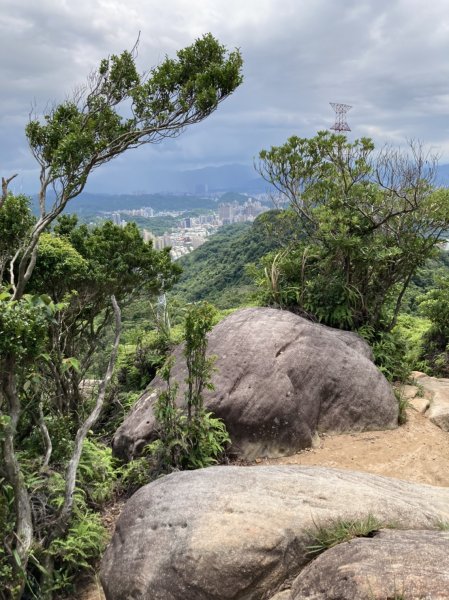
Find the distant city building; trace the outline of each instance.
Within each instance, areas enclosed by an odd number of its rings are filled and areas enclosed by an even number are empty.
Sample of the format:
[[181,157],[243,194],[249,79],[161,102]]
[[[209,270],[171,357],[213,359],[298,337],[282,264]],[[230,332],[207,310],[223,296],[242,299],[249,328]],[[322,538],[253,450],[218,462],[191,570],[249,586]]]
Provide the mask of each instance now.
[[149,243],[149,242],[153,242],[153,247],[157,238],[151,231],[150,231],[146,229],[143,229],[142,235],[144,242]]
[[229,203],[219,204],[219,217],[222,222],[227,224],[232,223],[232,221],[234,214],[233,206]]

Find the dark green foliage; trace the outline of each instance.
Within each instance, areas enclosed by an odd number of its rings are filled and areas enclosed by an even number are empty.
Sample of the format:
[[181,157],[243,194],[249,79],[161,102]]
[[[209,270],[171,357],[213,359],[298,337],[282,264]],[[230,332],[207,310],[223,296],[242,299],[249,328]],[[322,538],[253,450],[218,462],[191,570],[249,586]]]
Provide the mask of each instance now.
[[[116,358],[121,328],[120,304],[126,304],[138,289],[154,295],[167,290],[177,277],[178,269],[171,264],[168,252],[156,252],[142,241],[135,224],[121,229],[109,223],[97,228],[78,227],[74,218],[63,218],[53,234],[45,235],[70,201],[82,192],[92,171],[132,148],[179,135],[189,125],[202,121],[242,82],[240,51],[229,52],[209,33],[141,77],[136,68],[134,51],[108,57],[89,77],[88,82],[60,104],[53,104],[41,120],[33,117],[26,128],[29,145],[39,167],[38,219],[31,219],[26,199],[8,197],[5,177],[0,204],[0,466],[2,524],[6,537],[0,555],[0,572],[9,579],[9,566],[17,587],[6,591],[8,599],[20,600],[26,588],[34,598],[49,598],[65,589],[82,566],[86,568],[102,549],[104,530],[91,507],[100,505],[110,493],[112,466],[102,450],[87,443],[82,455],[82,445],[100,415]],[[90,369],[95,370],[95,354],[113,318],[115,323],[113,348],[106,369],[96,372],[104,378],[98,394],[84,394],[80,384]],[[12,491],[14,519],[9,517],[8,491]],[[8,286],[4,283],[6,268],[11,275]]]
[[185,410],[180,409],[177,402],[178,384],[171,381],[171,371],[174,360],[170,357],[160,371],[161,378],[166,382],[166,389],[160,393],[155,406],[155,415],[157,420],[159,439],[147,449],[157,459],[157,469],[164,471],[175,469],[193,469],[205,467],[217,462],[222,454],[226,445],[230,440],[223,422],[204,409],[203,395],[204,389],[213,389],[211,381],[214,359],[206,356],[207,344],[207,333],[212,329],[214,318],[214,309],[207,302],[188,306],[185,322],[185,347],[184,351],[188,373],[186,381]]
[[[84,444],[79,468],[73,513],[69,528],[65,535],[55,537],[51,544],[44,550],[37,548],[35,564],[40,564],[44,569],[48,558],[52,559],[54,569],[45,584],[47,593],[66,593],[72,590],[80,570],[92,571],[104,548],[107,540],[107,532],[97,511],[112,497],[119,472],[114,465],[110,449],[95,442],[86,440]],[[29,481],[31,495],[35,502],[40,502],[44,511],[34,518],[37,526],[36,534],[39,535],[39,525],[43,527],[42,534],[45,533],[46,520],[51,518],[61,507],[64,499],[65,483],[63,476],[55,471],[49,475]],[[36,580],[36,590],[39,595],[39,582]]]
[[408,400],[400,388],[396,388],[394,391],[398,404],[398,425],[404,425],[407,421],[407,409],[410,405]]
[[252,225],[245,223],[225,226],[207,242],[187,256],[180,259],[179,264],[184,268],[179,281],[174,288],[173,293],[186,302],[194,302],[202,300],[210,301],[219,308],[228,308],[237,306],[248,302],[255,291],[250,274],[246,271],[245,266],[258,260],[270,250],[280,244],[279,238],[270,234],[269,224],[275,217],[276,212],[264,214],[257,218]]
[[380,331],[375,331],[371,326],[364,326],[358,330],[358,334],[362,336],[370,345],[372,349],[375,363],[390,382],[398,381],[405,382],[409,375],[412,368],[407,359],[407,353],[408,349],[407,342],[403,335],[396,329],[390,332]]
[[45,232],[40,238],[38,257],[31,282],[30,287],[33,291],[48,294],[56,301],[61,301],[68,292],[79,289],[85,281],[92,278],[91,269],[88,259],[80,254],[74,247],[66,236],[53,235]]
[[[83,283],[88,289],[85,293],[91,295],[95,291],[97,296],[115,294],[118,299],[125,298],[138,287],[144,287],[147,293],[159,293],[160,289],[168,289],[179,276],[180,268],[172,263],[167,250],[157,251],[143,241],[137,226],[133,223],[129,223],[123,228],[108,222],[90,229],[85,225],[78,225],[73,217],[64,216],[55,228],[55,232],[70,244],[87,263],[88,276],[84,278]],[[49,261],[41,247],[33,277],[34,285],[39,289],[40,281],[44,284],[49,274],[44,263],[44,258]],[[70,285],[67,285],[66,291],[71,290]]]
[[432,176],[435,170],[435,159],[424,154],[420,146],[412,144],[408,155],[387,148],[375,157],[373,142],[365,137],[352,143],[342,136],[320,131],[313,139],[292,137],[284,145],[260,152],[259,172],[287,198],[295,217],[297,235],[282,252],[272,252],[262,263],[258,278],[269,303],[303,313],[333,327],[356,330],[365,325],[373,327],[375,331],[391,331],[395,325],[404,294],[416,270],[425,264],[449,225],[449,192],[444,189],[435,190],[432,186]]
[[437,278],[436,287],[430,290],[424,295],[418,298],[420,312],[431,322],[431,326],[427,332],[423,335],[423,347],[421,357],[427,364],[431,372],[436,375],[442,377],[449,377],[449,276]]
[[155,332],[138,340],[136,345],[125,349],[117,364],[117,380],[121,390],[126,391],[140,391],[146,388],[146,387],[155,376],[157,371],[163,364],[172,345],[172,341],[165,336]]
[[438,247],[435,251],[434,255],[429,258],[423,267],[419,268],[412,278],[411,283],[405,295],[402,310],[410,314],[419,315],[420,312],[419,305],[422,295],[434,288],[437,284],[439,279],[449,275],[449,250]]
[[10,544],[14,537],[14,527],[15,523],[14,508],[14,496],[12,488],[6,482],[4,478],[0,477],[0,584],[0,600],[6,600],[13,592],[16,585],[14,571],[9,550]]
[[47,337],[48,324],[57,309],[47,296],[35,296],[27,295],[17,301],[12,301],[10,292],[0,292],[0,364],[9,355],[15,355],[22,361],[28,361],[38,358],[39,354],[44,350]]
[[[53,349],[48,354],[51,359],[43,363],[43,374],[49,377],[56,396],[60,399],[57,406],[61,410],[72,410],[81,417],[85,405],[79,393],[80,381],[88,376],[96,378],[104,368],[98,350],[104,341],[113,317],[109,295],[114,294],[121,305],[125,306],[140,293],[150,297],[169,288],[178,276],[180,268],[171,262],[168,251],[156,251],[143,241],[135,224],[128,224],[124,229],[109,222],[93,228],[78,224],[75,216],[64,216],[58,221],[53,234],[42,234],[36,264],[29,286],[35,293],[44,290],[56,301],[64,301],[57,317],[50,325],[49,336]],[[136,352],[133,366],[123,370],[121,380],[124,390],[141,389],[151,380],[162,361],[157,355],[157,349],[141,347]]]
[[102,506],[113,497],[117,475],[117,466],[115,461],[112,456],[111,448],[97,441],[86,439],[83,444],[83,448],[79,465],[78,476],[78,488],[84,492],[86,500],[91,507],[95,507]]
[[119,478],[117,488],[117,494],[129,496],[149,482],[149,474],[153,466],[148,454],[140,457],[136,458],[129,462],[121,465],[119,472]]
[[8,263],[23,244],[29,233],[34,222],[30,209],[30,202],[28,198],[22,195],[15,196],[9,193],[0,209],[0,287],[3,279],[6,275],[5,270]]
[[[241,72],[242,60],[238,51],[230,53],[208,33],[190,46],[178,52],[176,59],[166,58],[163,63],[151,70],[147,77],[143,77],[137,72],[133,54],[128,51],[103,59],[83,98],[67,100],[50,111],[42,121],[32,120],[25,129],[32,151],[42,164],[48,165],[50,179],[63,179],[65,185],[65,195],[70,197],[81,192],[90,172],[96,165],[104,163],[128,149],[146,143],[154,143],[168,136],[175,136],[188,124],[200,121],[209,115],[221,101],[234,91],[242,81]],[[122,116],[118,110],[125,101],[130,104],[129,116]]]
[[[115,492],[120,471],[114,464],[110,449],[92,441],[86,441],[83,446],[83,451],[80,463],[73,515],[68,531],[65,535],[56,537],[49,546],[45,547],[44,536],[48,535],[48,528],[63,503],[65,487],[64,477],[53,468],[39,472],[36,462],[36,448],[33,453],[27,452],[22,457],[23,466],[33,508],[33,516],[35,531],[35,546],[31,556],[27,574],[26,594],[31,594],[31,598],[42,598],[44,593],[64,594],[72,590],[80,569],[92,571],[105,546],[107,533],[97,511],[106,501],[110,500]],[[0,480],[0,527],[6,543],[12,539],[14,519],[12,490]],[[0,545],[0,570],[2,585],[12,587],[14,583],[10,560],[4,547]],[[41,577],[44,572],[47,576],[44,591],[41,587]],[[49,557],[54,562],[51,574],[47,571]],[[55,444],[63,444],[67,442],[63,437],[58,441],[54,436]],[[55,456],[61,456],[61,451],[56,451]]]

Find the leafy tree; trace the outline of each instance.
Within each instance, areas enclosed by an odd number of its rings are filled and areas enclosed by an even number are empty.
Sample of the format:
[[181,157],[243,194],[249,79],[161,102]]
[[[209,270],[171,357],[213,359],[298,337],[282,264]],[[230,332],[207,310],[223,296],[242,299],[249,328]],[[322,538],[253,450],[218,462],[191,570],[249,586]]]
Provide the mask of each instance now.
[[[201,121],[212,113],[223,100],[231,94],[242,81],[241,71],[242,61],[239,51],[229,52],[209,33],[177,53],[177,60],[169,58],[146,74],[140,76],[136,67],[133,52],[124,51],[121,55],[102,60],[97,71],[90,76],[86,85],[75,93],[72,98],[53,108],[46,114],[43,121],[33,118],[25,129],[31,150],[40,167],[39,218],[18,265],[19,275],[14,290],[15,297],[21,296],[30,276],[40,234],[63,210],[69,201],[81,193],[91,172],[127,150],[149,143],[158,143],[169,137],[176,137],[188,126]],[[50,188],[56,194],[49,209],[47,206],[47,193]],[[123,116],[119,111],[125,107],[127,116]]]
[[[83,405],[82,382],[92,368],[98,349],[104,345],[104,337],[114,317],[110,307],[110,295],[113,294],[123,308],[142,290],[151,295],[158,294],[169,288],[176,279],[181,269],[171,261],[168,250],[156,251],[143,241],[135,224],[128,224],[124,229],[109,222],[91,229],[84,225],[78,226],[76,218],[67,217],[58,221],[55,231],[62,235],[46,234],[41,235],[36,265],[28,287],[36,294],[47,293],[54,302],[65,304],[49,325],[51,344],[51,360],[45,361],[41,368],[52,385],[47,385],[47,396],[49,389],[60,413],[72,415],[75,423],[83,417]],[[72,357],[76,357],[76,368],[67,368],[73,364]]]
[[[221,101],[230,95],[241,82],[242,59],[238,50],[230,53],[209,33],[178,53],[176,59],[165,58],[162,64],[141,76],[135,66],[135,52],[124,52],[101,61],[99,68],[72,97],[50,109],[41,121],[34,117],[25,129],[31,150],[40,167],[39,216],[22,239],[19,252],[11,250],[9,263],[10,289],[2,292],[2,323],[13,335],[14,343],[6,344],[0,356],[0,444],[2,489],[14,501],[13,524],[6,548],[13,574],[14,583],[5,582],[5,597],[17,599],[22,596],[32,546],[37,540],[30,495],[19,453],[19,430],[27,393],[25,383],[30,380],[29,392],[34,393],[35,374],[42,361],[53,362],[55,356],[44,357],[38,344],[28,349],[24,341],[42,327],[36,305],[50,323],[63,307],[56,304],[48,297],[26,297],[25,292],[31,281],[38,256],[40,238],[65,208],[68,202],[82,192],[91,172],[129,149],[179,135],[187,126],[201,121],[213,112]],[[121,322],[119,305],[111,289],[110,293],[115,321],[115,333],[112,353],[96,401],[70,441],[71,448],[64,479],[64,497],[55,509],[52,534],[45,539],[47,544],[66,537],[74,508],[76,480],[84,440],[96,421],[104,404],[106,387],[111,378],[120,337]],[[82,276],[83,259],[96,263],[90,252],[96,244],[102,258],[108,256],[107,245],[117,243],[116,233],[91,240],[87,235],[86,256],[72,239],[71,243],[78,255],[72,252],[66,259],[71,262],[71,277]],[[47,237],[42,246],[46,253],[47,266],[61,258],[63,243],[51,241]],[[114,254],[114,269],[129,283],[128,272],[124,271],[127,263]],[[2,178],[1,215],[8,201],[8,184],[12,178]],[[43,453],[47,454],[49,436],[45,416],[41,411],[40,424],[47,446]],[[43,578],[51,577],[51,555],[47,554],[49,560]],[[52,596],[51,584],[41,591],[41,597]],[[37,291],[43,283],[36,271],[35,285]],[[106,276],[101,283],[104,295],[109,283]],[[64,221],[65,233],[70,230],[70,222]],[[46,336],[40,331],[36,339],[43,340]],[[28,361],[22,361],[23,355],[31,352]],[[55,291],[55,297],[62,292],[62,286]],[[77,366],[73,361],[68,367],[76,370]],[[132,239],[133,233],[129,230],[124,233]]]
[[391,331],[395,324],[405,292],[415,272],[433,253],[443,234],[449,227],[449,192],[445,189],[434,189],[433,182],[437,159],[426,154],[419,144],[412,143],[407,154],[387,147],[375,155],[373,142],[366,138],[350,142],[342,135],[320,132],[313,139],[291,137],[284,145],[261,151],[258,170],[291,204],[286,214],[297,228],[296,239],[288,239],[285,248],[266,257],[259,272],[259,282],[265,291],[265,301],[295,310],[329,325],[347,329],[371,328],[374,332]]

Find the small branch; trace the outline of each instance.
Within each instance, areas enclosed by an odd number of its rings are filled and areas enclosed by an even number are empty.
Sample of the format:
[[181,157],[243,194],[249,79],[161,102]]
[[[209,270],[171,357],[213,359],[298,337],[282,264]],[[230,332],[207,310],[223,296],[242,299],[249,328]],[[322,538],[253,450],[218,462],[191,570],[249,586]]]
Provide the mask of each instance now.
[[401,306],[404,295],[408,287],[412,277],[416,269],[413,269],[409,274],[404,282],[400,293],[398,297],[396,302],[394,311],[393,316],[388,326],[387,331],[391,331],[395,327]]

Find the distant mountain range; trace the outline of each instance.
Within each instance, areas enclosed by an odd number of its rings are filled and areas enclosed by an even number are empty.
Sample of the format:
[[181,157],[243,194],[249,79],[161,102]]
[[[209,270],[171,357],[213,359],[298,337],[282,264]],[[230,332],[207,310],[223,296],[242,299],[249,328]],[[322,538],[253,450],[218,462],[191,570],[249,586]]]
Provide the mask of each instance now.
[[[185,192],[200,194],[206,192],[218,192],[229,191],[253,194],[269,192],[273,188],[258,175],[253,166],[238,163],[214,167],[208,167],[192,170],[159,172],[156,179],[152,183],[153,191]],[[449,186],[449,163],[438,166],[436,185]]]
[[[83,193],[67,207],[67,212],[75,212],[85,217],[104,211],[115,211],[123,209],[136,209],[146,206],[152,207],[155,211],[168,210],[186,211],[202,208],[212,209],[217,207],[217,201],[211,198],[210,194],[227,192],[249,194],[266,193],[271,191],[272,187],[257,174],[253,167],[242,164],[232,164],[215,167],[209,167],[193,170],[162,172],[158,173],[159,187],[159,193],[112,194],[100,193]],[[437,185],[449,186],[449,164],[445,164],[438,167],[436,181]],[[223,201],[234,199],[226,197],[233,194],[228,194]],[[37,206],[37,199],[33,199],[33,205]]]
[[264,193],[270,186],[256,172],[252,166],[238,163],[233,164],[189,170],[159,170],[151,174],[149,188],[149,192],[168,192],[173,193],[186,192],[195,194],[209,192],[236,191],[250,193]]

